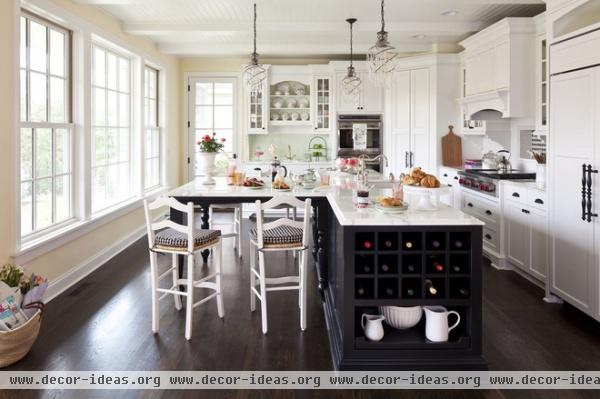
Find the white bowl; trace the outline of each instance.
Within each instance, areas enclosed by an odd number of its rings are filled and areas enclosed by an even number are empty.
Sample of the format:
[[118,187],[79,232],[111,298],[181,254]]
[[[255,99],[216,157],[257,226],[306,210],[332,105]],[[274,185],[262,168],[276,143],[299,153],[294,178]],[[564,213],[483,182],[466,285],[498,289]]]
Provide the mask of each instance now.
[[291,118],[294,122],[295,121],[299,120],[300,116],[297,112],[292,112],[291,114]]
[[287,100],[287,107],[290,108],[296,108],[297,106],[297,102],[296,100],[292,98]]
[[284,112],[284,114],[283,112],[281,116],[282,120],[284,120],[285,121],[290,119],[290,115],[286,112]]
[[279,98],[275,98],[272,103],[274,108],[282,108],[283,106],[283,100]]
[[397,329],[407,329],[413,327],[418,324],[422,316],[423,311],[421,306],[408,307],[390,306],[379,306],[380,313],[384,315],[387,324]]

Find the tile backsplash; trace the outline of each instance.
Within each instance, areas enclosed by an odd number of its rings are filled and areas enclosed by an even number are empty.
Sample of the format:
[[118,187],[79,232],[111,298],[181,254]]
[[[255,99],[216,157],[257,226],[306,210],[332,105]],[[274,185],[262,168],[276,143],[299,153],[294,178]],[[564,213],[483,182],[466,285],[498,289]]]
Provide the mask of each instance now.
[[304,161],[309,153],[308,147],[310,140],[316,136],[322,137],[327,144],[328,158],[331,154],[331,144],[329,135],[317,135],[310,133],[305,134],[293,133],[271,133],[264,135],[249,135],[248,146],[249,144],[248,152],[250,160],[255,160],[254,153],[256,147],[260,146],[264,152],[263,159],[270,159],[269,147],[273,144],[276,148],[276,155],[283,160],[288,152],[288,146],[291,146],[291,152],[295,160]]

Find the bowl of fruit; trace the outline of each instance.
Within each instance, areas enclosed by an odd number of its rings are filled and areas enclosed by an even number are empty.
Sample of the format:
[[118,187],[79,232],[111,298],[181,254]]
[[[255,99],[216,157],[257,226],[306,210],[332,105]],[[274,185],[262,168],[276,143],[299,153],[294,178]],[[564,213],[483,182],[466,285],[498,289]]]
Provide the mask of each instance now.
[[265,187],[265,182],[257,178],[253,177],[253,178],[246,179],[243,183],[243,186],[252,189],[261,189]]

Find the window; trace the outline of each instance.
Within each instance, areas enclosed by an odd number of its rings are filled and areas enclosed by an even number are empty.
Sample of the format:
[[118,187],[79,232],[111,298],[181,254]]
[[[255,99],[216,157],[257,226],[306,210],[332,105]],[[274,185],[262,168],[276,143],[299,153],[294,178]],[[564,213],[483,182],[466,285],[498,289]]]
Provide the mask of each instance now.
[[73,213],[72,186],[72,133],[70,95],[71,82],[70,73],[70,48],[71,44],[70,31],[50,22],[23,11],[20,18],[20,199],[21,236],[25,237],[57,225],[72,218]]
[[147,190],[159,186],[161,183],[160,171],[161,159],[161,141],[159,124],[158,105],[158,87],[159,71],[146,65],[144,71],[144,123],[145,127],[144,154],[144,188]]
[[113,51],[95,44],[92,48],[92,180],[92,212],[96,212],[116,204],[132,196],[133,192],[131,181],[132,173],[131,150],[132,133],[131,124],[131,60]]
[[[235,78],[194,78],[191,82],[189,102],[191,103],[192,130],[190,132],[192,135],[193,145],[190,147],[193,148],[193,157],[199,150],[196,144],[203,136],[215,133],[219,139],[224,137],[224,152],[227,154],[235,151],[234,143],[235,87]],[[223,156],[221,160],[217,159],[217,166],[223,163]],[[194,170],[194,174],[198,175],[198,167],[197,164]]]

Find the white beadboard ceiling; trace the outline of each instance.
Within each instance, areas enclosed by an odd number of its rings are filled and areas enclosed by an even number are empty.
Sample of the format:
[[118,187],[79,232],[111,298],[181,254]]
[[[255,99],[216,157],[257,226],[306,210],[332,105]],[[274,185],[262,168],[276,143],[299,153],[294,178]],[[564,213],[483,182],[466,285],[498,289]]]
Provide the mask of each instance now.
[[[75,0],[79,3],[97,6],[119,19],[128,33],[146,37],[155,42],[161,51],[182,56],[227,57],[247,56],[252,50],[252,0]],[[258,14],[258,51],[262,56],[277,57],[320,56],[342,56],[349,52],[349,32],[345,18],[356,17],[354,39],[355,52],[364,54],[374,42],[380,26],[380,0],[257,0]],[[385,5],[386,27],[392,44],[401,52],[417,52],[430,51],[435,46],[451,46],[471,34],[505,17],[531,17],[544,11],[545,3],[541,0],[388,0]],[[455,16],[442,16],[445,11],[457,11]]]

